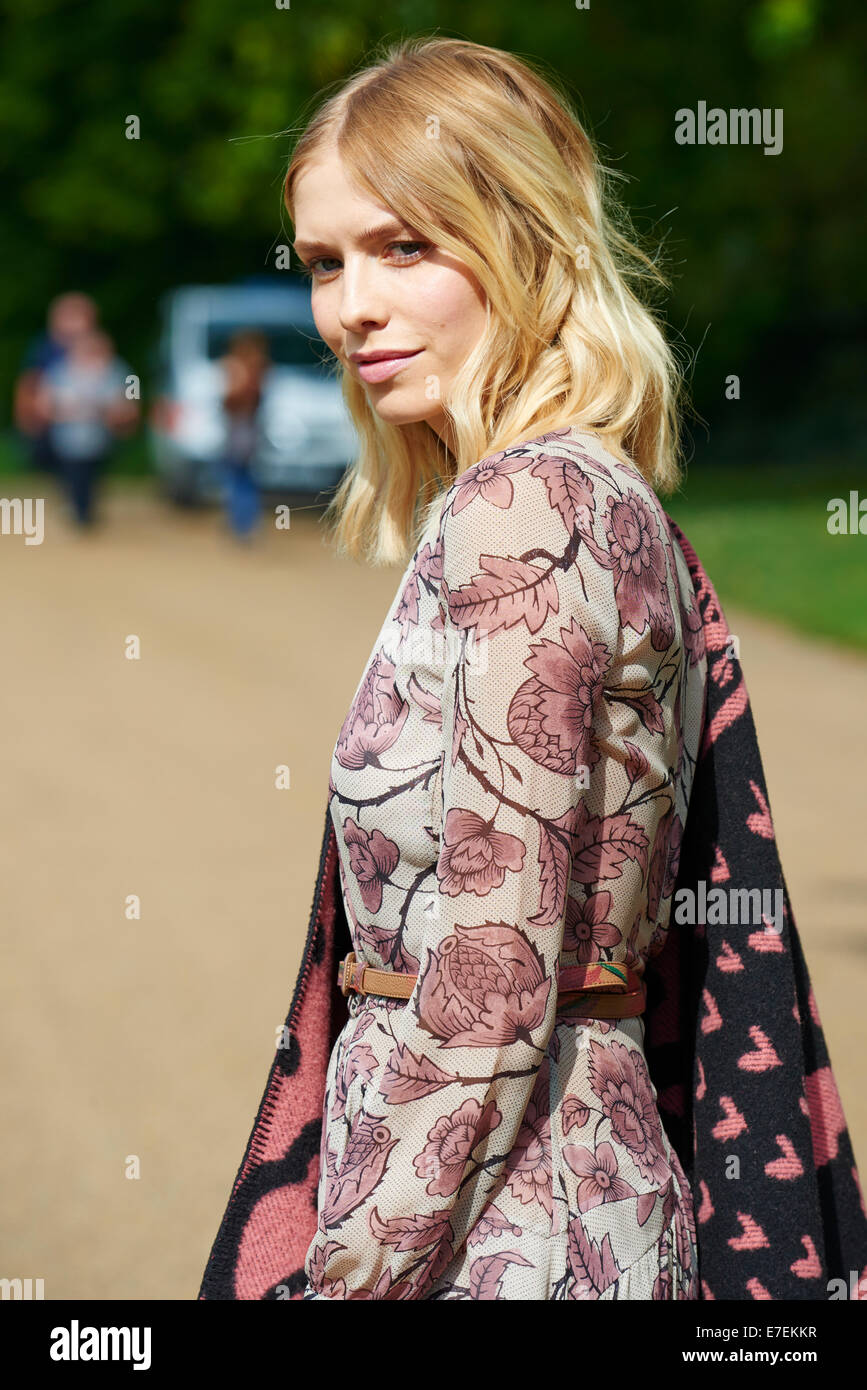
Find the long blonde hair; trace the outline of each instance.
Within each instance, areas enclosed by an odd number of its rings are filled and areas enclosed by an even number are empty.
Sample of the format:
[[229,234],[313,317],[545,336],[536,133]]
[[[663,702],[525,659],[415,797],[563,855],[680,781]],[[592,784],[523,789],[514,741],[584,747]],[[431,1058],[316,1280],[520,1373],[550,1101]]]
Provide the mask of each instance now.
[[341,366],[343,396],[358,433],[359,449],[326,510],[339,552],[379,565],[405,561],[452,481],[472,464],[515,443],[566,425],[598,433],[606,447],[631,460],[656,491],[672,491],[680,483],[678,401],[685,391],[677,361],[652,310],[641,301],[632,286],[670,285],[654,260],[637,245],[627,212],[610,198],[610,180],[626,176],[605,168],[564,93],[527,63],[505,52],[459,39],[415,37],[390,44],[381,59],[363,68],[320,106],[294,147],[283,187],[284,202],[293,221],[293,184],[324,147],[335,147],[350,180],[470,268],[487,296],[488,322],[481,339],[460,369],[442,406],[451,425],[451,451],[426,422],[397,426],[384,422],[371,407],[362,384]]

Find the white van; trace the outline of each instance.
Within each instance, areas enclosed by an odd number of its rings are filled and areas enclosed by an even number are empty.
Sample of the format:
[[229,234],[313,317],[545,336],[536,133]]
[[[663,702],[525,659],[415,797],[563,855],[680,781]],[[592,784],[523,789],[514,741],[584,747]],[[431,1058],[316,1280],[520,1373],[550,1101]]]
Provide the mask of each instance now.
[[258,441],[250,469],[260,488],[265,492],[314,494],[334,488],[356,453],[357,438],[337,381],[337,363],[316,330],[309,303],[309,286],[258,278],[231,286],[182,286],[162,298],[163,327],[159,347],[160,396],[148,422],[154,461],[165,492],[179,502],[217,501],[221,490],[220,465],[226,429],[221,403],[224,386],[218,359],[226,352],[231,336],[240,329],[255,329],[267,336],[272,364],[267,375],[259,418]]

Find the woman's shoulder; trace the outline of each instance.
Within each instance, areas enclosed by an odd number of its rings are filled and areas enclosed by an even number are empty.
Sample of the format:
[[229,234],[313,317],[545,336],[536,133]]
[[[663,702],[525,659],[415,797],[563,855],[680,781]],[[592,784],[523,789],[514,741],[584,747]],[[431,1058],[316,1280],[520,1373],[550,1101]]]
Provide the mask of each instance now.
[[[634,463],[620,456],[595,433],[570,427],[546,432],[488,455],[459,475],[446,492],[439,518],[437,553],[441,582],[448,592],[466,590],[466,603],[521,603],[542,584],[579,584],[585,607],[591,600],[599,613],[641,630],[650,614],[672,614],[672,639],[676,635],[677,613],[693,610],[693,591],[687,563],[656,492]],[[668,620],[653,629],[657,637],[668,631]]]
[[518,542],[522,537],[528,546],[547,529],[559,532],[590,528],[619,503],[640,501],[664,523],[664,513],[654,490],[631,460],[598,434],[572,426],[547,431],[485,456],[458,475],[443,495],[439,512],[440,536],[471,532],[481,541],[487,536]]

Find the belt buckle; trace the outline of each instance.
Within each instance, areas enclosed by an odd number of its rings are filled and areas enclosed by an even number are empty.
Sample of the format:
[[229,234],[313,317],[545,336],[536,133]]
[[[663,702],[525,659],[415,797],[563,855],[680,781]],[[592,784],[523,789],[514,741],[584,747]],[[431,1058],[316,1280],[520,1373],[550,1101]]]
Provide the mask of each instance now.
[[351,987],[349,982],[351,976],[352,968],[356,962],[356,956],[353,950],[344,959],[341,963],[338,974],[338,985],[344,997],[348,996]]

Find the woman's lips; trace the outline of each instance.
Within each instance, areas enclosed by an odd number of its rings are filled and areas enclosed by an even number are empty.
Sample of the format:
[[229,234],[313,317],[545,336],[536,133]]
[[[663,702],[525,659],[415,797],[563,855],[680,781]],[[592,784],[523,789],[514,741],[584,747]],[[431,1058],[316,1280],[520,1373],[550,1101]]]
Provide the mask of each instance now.
[[414,359],[423,350],[419,349],[414,353],[398,357],[386,358],[373,362],[357,364],[359,374],[365,382],[374,383],[382,381],[394,375],[408,362]]

